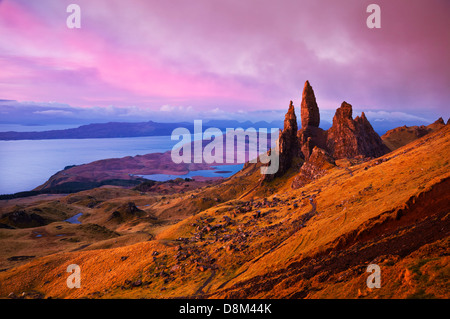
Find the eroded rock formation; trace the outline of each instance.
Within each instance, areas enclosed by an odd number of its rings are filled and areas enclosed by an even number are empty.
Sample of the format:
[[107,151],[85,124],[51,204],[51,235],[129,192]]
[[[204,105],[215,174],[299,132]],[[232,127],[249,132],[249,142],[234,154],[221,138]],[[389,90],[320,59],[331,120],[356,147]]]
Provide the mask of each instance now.
[[379,157],[390,151],[383,143],[380,137],[373,129],[366,117],[364,113],[362,113],[361,117],[352,118],[352,106],[344,101],[336,111],[333,121],[333,125],[327,132],[327,138],[326,147],[329,153],[336,159],[356,157],[360,155],[366,157]]
[[262,179],[267,181],[284,174],[293,166],[296,160],[300,158],[304,160],[304,164],[299,170],[299,175],[293,183],[293,187],[300,187],[309,181],[323,175],[325,171],[334,165],[334,159],[362,157],[379,157],[390,151],[383,143],[379,135],[375,132],[364,113],[354,119],[352,115],[352,106],[344,101],[336,111],[331,128],[327,131],[319,128],[320,120],[320,114],[314,92],[310,84],[307,80],[303,90],[300,110],[302,127],[297,131],[297,120],[293,103],[291,100],[284,122],[284,127],[280,134],[278,142],[279,148],[279,171],[275,174],[266,176]]
[[[299,149],[300,151],[299,143],[297,137],[297,133],[298,129],[294,106],[292,101],[290,101],[289,109],[285,116],[284,127],[279,136],[279,147],[280,155],[285,159],[290,159],[299,155]],[[290,167],[290,161],[283,161],[285,165],[286,169]]]
[[306,128],[308,126],[319,127],[320,121],[320,115],[314,92],[309,82],[310,81],[306,81],[304,87],[302,95],[301,110],[301,120],[302,128]]
[[319,128],[320,120],[320,115],[313,89],[308,81],[306,81],[302,94],[301,109],[301,119],[302,127],[297,133],[298,138],[301,150],[302,157],[307,161],[314,147],[317,146],[324,149],[326,148],[326,133],[323,129]]
[[328,170],[335,166],[335,162],[333,158],[324,150],[316,146],[313,149],[309,158],[302,166],[298,175],[297,175],[292,183],[292,188],[299,188],[309,183],[314,180],[319,178],[326,174]]
[[297,124],[297,118],[295,112],[294,106],[292,101],[290,101],[288,112],[286,113],[284,123],[284,127],[282,131],[280,131],[278,140],[279,154],[279,168],[276,174],[270,175],[264,175],[263,180],[270,180],[275,177],[283,175],[292,165],[294,159],[300,155],[300,145],[297,136],[298,127]]

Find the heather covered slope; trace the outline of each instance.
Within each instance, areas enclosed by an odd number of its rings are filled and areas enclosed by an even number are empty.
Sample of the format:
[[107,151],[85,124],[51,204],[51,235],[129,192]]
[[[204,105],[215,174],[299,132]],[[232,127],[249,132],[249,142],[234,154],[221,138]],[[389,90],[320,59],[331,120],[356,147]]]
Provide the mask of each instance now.
[[[0,272],[0,296],[5,297],[12,293],[33,292],[44,297],[73,298],[83,297],[98,298],[166,298],[173,297],[262,298],[388,298],[423,297],[448,298],[449,248],[448,236],[449,232],[450,125],[441,129],[379,158],[354,165],[338,161],[321,177],[297,189],[290,188],[297,172],[292,168],[283,176],[266,183],[261,183],[258,167],[249,166],[232,178],[219,185],[204,188],[178,199],[174,194],[169,201],[174,203],[191,202],[199,211],[179,222],[160,228],[152,240],[119,247],[72,251],[52,254]],[[368,275],[365,270],[369,263],[376,263],[381,267],[382,285],[380,289],[367,289],[365,282]],[[81,267],[81,289],[68,289],[66,267],[74,263]],[[171,205],[159,200],[151,209],[157,209],[157,205]],[[202,209],[199,199],[210,198]]]

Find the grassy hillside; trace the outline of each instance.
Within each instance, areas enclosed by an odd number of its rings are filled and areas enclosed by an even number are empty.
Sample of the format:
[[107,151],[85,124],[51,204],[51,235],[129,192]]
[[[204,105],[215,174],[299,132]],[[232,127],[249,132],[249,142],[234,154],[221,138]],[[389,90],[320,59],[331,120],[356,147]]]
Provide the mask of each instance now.
[[[450,125],[429,134],[382,157],[354,165],[347,161],[341,161],[324,176],[299,189],[292,189],[291,184],[296,174],[293,169],[284,176],[266,184],[261,184],[258,167],[249,166],[225,182],[180,194],[162,195],[119,189],[114,197],[114,190],[98,189],[71,195],[60,200],[65,205],[83,210],[82,225],[66,225],[91,246],[80,249],[69,246],[51,250],[42,246],[37,257],[17,265],[6,262],[6,254],[2,253],[4,271],[0,272],[0,296],[5,297],[10,294],[64,298],[169,298],[174,297],[211,298],[448,298],[449,259],[450,145]],[[142,212],[120,223],[114,223],[110,218],[111,214],[130,201]],[[366,268],[372,262],[381,267],[382,285],[380,289],[369,289],[366,285]],[[78,264],[81,268],[81,289],[69,289],[66,285],[68,264]],[[5,242],[14,234],[26,243],[27,237],[36,228],[0,230],[0,241]],[[96,224],[106,232],[90,235],[90,229],[74,229]],[[59,220],[42,228],[54,236]],[[122,238],[129,238],[121,243],[113,243]],[[20,248],[10,246],[13,251]]]
[[384,143],[391,151],[410,143],[425,135],[440,129],[446,125],[441,117],[440,119],[431,124],[427,126],[404,126],[395,128],[388,131],[383,135],[381,137]]

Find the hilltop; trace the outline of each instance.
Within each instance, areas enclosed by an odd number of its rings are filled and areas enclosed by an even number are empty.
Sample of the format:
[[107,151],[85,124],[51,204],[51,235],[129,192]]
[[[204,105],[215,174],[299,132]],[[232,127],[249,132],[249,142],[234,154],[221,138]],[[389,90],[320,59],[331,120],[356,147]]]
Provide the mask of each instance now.
[[[381,137],[384,143],[390,150],[394,150],[411,142],[415,140],[439,129],[446,125],[442,117],[433,123],[426,126],[425,125],[417,126],[404,126],[393,129],[388,131]],[[447,122],[447,124],[450,122],[450,118]]]

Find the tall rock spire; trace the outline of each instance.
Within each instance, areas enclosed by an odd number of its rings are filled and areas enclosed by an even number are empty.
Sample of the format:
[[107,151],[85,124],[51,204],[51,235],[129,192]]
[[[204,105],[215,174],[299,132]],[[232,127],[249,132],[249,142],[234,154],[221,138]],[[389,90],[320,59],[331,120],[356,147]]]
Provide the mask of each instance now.
[[[265,175],[261,181],[269,181],[284,174],[290,169],[299,169],[303,163],[308,164],[301,174],[310,170],[309,174],[320,172],[326,163],[333,165],[333,160],[345,158],[366,157],[379,157],[390,151],[384,144],[369,122],[364,113],[353,119],[352,105],[344,101],[336,111],[331,128],[326,131],[320,128],[320,115],[314,92],[309,82],[307,80],[302,93],[301,110],[301,120],[302,126],[299,131],[293,102],[291,100],[284,121],[284,128],[280,132],[278,139],[279,169],[277,173]],[[316,164],[318,171],[311,167]],[[293,183],[299,187],[303,183]],[[440,125],[444,120],[437,120]]]
[[297,118],[295,112],[294,106],[292,101],[290,101],[288,112],[286,113],[284,123],[284,128],[280,132],[278,139],[279,163],[278,171],[274,174],[268,175],[270,174],[264,175],[263,180],[268,181],[273,179],[274,177],[281,176],[292,166],[294,158],[298,157],[300,154],[300,147],[299,142],[297,136],[298,127],[297,122]]
[[302,157],[306,160],[308,159],[314,147],[316,146],[326,149],[326,132],[319,128],[320,120],[320,115],[314,92],[308,80],[306,81],[303,89],[301,105],[301,119],[302,127],[298,132],[298,136]]
[[284,123],[284,128],[281,133],[279,137],[279,145],[280,159],[279,176],[285,172],[290,168],[293,158],[298,156],[300,151],[297,135],[298,126],[297,123],[297,118],[295,114],[294,106],[292,101],[290,101],[288,112],[286,113]]
[[296,133],[298,129],[297,120],[297,118],[295,112],[294,106],[292,101],[290,101],[288,111],[285,116],[284,124],[284,128],[283,131],[292,131]]
[[302,95],[301,108],[301,120],[302,128],[305,128],[309,126],[315,127],[319,127],[320,121],[320,115],[319,110],[314,93],[314,92],[309,82],[310,81],[306,81],[304,87]]

